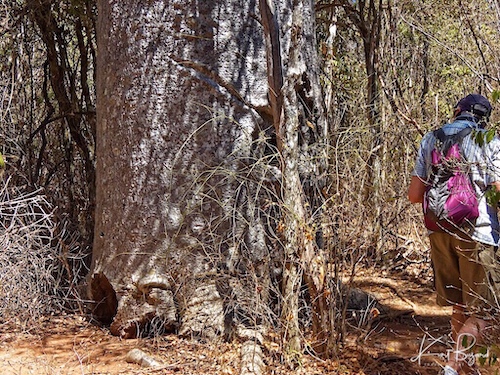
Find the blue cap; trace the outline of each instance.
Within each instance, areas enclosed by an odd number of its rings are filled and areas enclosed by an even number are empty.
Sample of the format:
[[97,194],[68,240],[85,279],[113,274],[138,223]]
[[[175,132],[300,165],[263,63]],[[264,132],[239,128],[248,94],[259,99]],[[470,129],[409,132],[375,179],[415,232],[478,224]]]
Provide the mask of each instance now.
[[459,101],[455,107],[459,112],[464,112],[464,111],[472,113],[477,116],[482,117],[488,118],[492,110],[492,107],[488,99],[483,96],[479,94],[470,94],[465,97]]

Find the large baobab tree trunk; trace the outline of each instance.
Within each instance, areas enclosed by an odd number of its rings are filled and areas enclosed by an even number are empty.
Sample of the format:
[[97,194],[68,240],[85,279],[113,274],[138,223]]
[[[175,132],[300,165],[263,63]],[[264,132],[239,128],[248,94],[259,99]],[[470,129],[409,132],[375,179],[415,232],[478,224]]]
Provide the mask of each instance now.
[[98,114],[96,232],[89,292],[97,303],[93,311],[101,320],[110,322],[112,332],[127,337],[137,335],[141,328],[153,321],[156,328],[167,329],[176,327],[182,314],[181,333],[210,336],[224,334],[228,316],[234,315],[234,308],[224,296],[237,294],[229,276],[236,258],[244,257],[260,274],[259,282],[265,285],[268,281],[266,264],[269,254],[258,212],[259,203],[250,202],[247,196],[254,196],[251,175],[239,181],[239,174],[248,167],[254,140],[263,120],[257,111],[267,106],[266,69],[261,28],[256,19],[248,16],[256,11],[249,2],[213,1],[99,1]]
[[[95,301],[94,313],[99,319],[109,322],[113,333],[126,337],[134,336],[147,327],[165,329],[178,328],[181,334],[211,336],[223,335],[232,324],[259,325],[268,309],[271,260],[282,265],[281,239],[270,239],[268,230],[276,216],[273,202],[285,203],[283,218],[295,218],[285,233],[286,250],[290,257],[300,256],[300,263],[291,258],[286,262],[298,276],[318,267],[313,244],[314,234],[309,236],[312,215],[306,200],[316,186],[312,177],[318,172],[307,160],[318,160],[317,139],[324,139],[323,111],[317,100],[319,93],[317,72],[308,65],[315,62],[313,3],[279,4],[282,29],[275,35],[283,40],[282,55],[300,47],[293,58],[284,55],[283,82],[276,93],[268,89],[268,69],[266,65],[266,45],[258,5],[251,1],[118,1],[103,0],[99,3],[98,46],[97,205],[94,250],[89,289],[91,299]],[[278,108],[270,93],[280,95],[283,89],[284,106]],[[299,292],[286,275],[284,292]],[[287,305],[296,317],[297,303]],[[274,154],[276,140],[278,140],[280,154]],[[281,181],[280,169],[288,175]],[[316,287],[322,291],[321,279]],[[306,242],[300,233],[308,234]]]

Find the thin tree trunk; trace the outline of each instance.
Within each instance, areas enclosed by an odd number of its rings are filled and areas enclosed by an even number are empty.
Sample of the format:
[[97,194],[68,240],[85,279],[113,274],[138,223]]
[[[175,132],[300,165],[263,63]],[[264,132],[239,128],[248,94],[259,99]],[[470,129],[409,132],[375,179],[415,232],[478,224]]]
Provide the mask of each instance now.
[[[283,35],[283,44],[279,36],[279,17],[275,14],[271,1],[261,0],[260,4],[267,45],[268,77],[272,109],[281,161],[283,189],[282,187],[285,265],[283,273],[283,305],[281,317],[289,361],[292,365],[301,351],[301,333],[298,316],[299,294],[302,283],[306,282],[312,303],[313,317],[313,330],[316,340],[314,347],[319,353],[324,354],[329,346],[328,339],[329,316],[325,290],[325,279],[326,265],[325,258],[315,241],[316,237],[309,203],[304,190],[304,180],[313,177],[304,173],[304,169],[310,173],[315,167],[303,167],[301,160],[304,152],[303,132],[313,131],[311,138],[318,134],[325,134],[326,125],[324,120],[318,80],[317,57],[315,51],[314,7],[313,1],[294,1],[291,17],[283,22],[290,26]],[[280,55],[287,56],[287,69],[283,71]],[[281,55],[277,52],[283,47]]]

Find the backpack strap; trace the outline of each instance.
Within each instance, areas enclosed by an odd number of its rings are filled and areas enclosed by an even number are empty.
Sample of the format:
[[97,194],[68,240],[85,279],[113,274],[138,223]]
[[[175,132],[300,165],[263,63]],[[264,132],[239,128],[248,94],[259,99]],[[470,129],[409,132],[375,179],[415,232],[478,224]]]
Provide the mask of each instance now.
[[472,132],[472,127],[466,127],[459,132],[455,134],[451,135],[446,135],[442,128],[438,129],[433,132],[434,137],[441,142],[442,146],[440,148],[443,154],[446,155],[449,149],[453,144],[457,143],[461,143],[466,136]]
[[471,133],[472,129],[471,127],[466,127],[459,132],[455,134],[451,135],[446,135],[442,128],[433,131],[433,135],[442,142],[445,142],[446,139],[454,139],[455,141],[459,141],[459,142],[469,134]]

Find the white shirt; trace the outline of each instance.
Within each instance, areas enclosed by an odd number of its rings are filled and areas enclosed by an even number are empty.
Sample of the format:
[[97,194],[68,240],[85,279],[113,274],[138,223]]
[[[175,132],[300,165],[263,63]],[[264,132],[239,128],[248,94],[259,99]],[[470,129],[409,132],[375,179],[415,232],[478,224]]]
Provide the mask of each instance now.
[[[498,246],[500,241],[500,229],[497,212],[497,208],[487,204],[485,193],[492,183],[500,180],[500,140],[496,135],[491,142],[485,142],[482,147],[476,142],[475,138],[478,132],[484,134],[486,130],[479,128],[472,118],[465,118],[459,117],[455,121],[444,125],[443,130],[446,135],[451,135],[456,134],[466,127],[470,127],[475,130],[462,140],[462,152],[470,167],[470,176],[474,186],[479,202],[479,216],[476,222],[472,238],[476,241],[494,246]],[[425,135],[421,142],[416,161],[414,170],[412,174],[421,178],[424,183],[428,180],[431,170],[431,153],[434,147],[435,139],[431,131]]]

